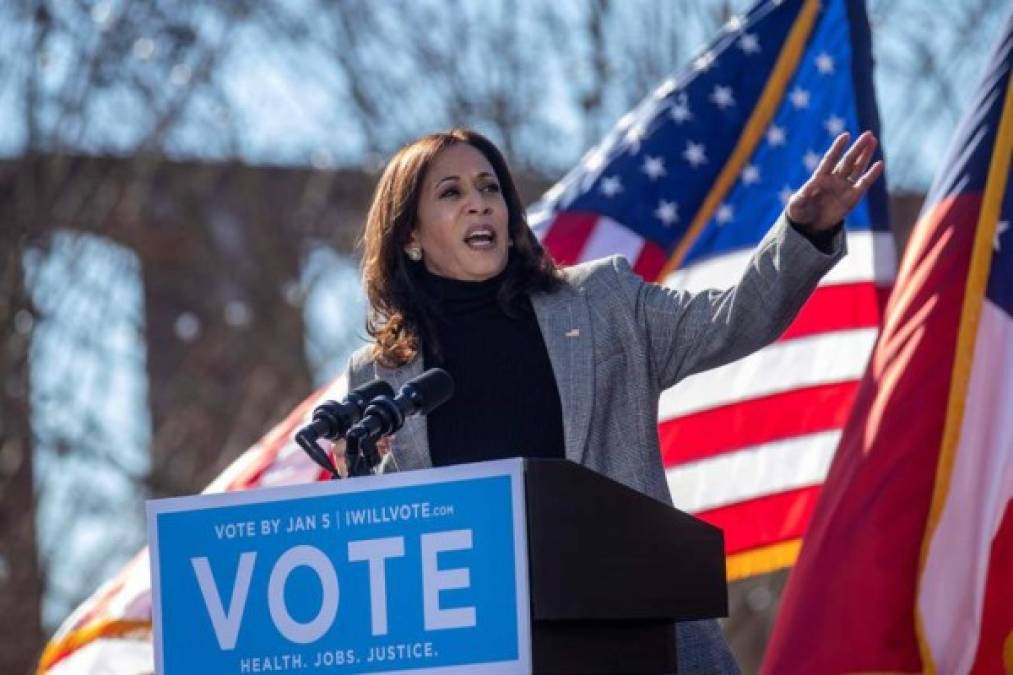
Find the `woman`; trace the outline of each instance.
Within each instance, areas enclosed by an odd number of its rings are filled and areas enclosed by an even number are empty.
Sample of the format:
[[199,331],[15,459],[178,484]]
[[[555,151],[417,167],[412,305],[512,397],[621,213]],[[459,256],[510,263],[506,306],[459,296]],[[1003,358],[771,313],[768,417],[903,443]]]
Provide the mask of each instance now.
[[[842,219],[883,171],[879,161],[866,171],[876,142],[867,132],[844,154],[848,135],[838,137],[808,182],[795,194],[754,255],[739,283],[728,290],[691,294],[643,282],[619,256],[558,270],[526,225],[522,204],[503,156],[490,141],[475,132],[458,129],[421,138],[397,152],[379,180],[364,234],[363,278],[370,305],[367,329],[376,342],[353,355],[349,367],[350,388],[379,376],[396,387],[434,365],[447,369],[455,381],[455,397],[425,418],[411,418],[391,442],[382,470],[403,470],[514,456],[568,458],[666,503],[671,503],[660,455],[656,424],[660,392],[687,376],[740,358],[776,339],[789,324],[819,280],[845,252]],[[679,672],[725,672],[737,670],[714,621],[679,623]]]

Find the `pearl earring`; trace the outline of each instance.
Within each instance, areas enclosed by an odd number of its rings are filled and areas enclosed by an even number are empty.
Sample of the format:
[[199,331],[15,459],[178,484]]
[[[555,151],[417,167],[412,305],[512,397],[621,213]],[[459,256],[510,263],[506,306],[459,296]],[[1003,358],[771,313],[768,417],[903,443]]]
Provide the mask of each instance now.
[[418,262],[422,260],[423,255],[421,247],[417,245],[412,245],[405,248],[405,252],[408,258],[414,262]]

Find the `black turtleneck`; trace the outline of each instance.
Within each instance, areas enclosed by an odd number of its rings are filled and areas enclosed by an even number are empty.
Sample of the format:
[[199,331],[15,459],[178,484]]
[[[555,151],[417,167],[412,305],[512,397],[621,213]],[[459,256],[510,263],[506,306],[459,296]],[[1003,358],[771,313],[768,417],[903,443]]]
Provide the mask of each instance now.
[[546,347],[529,300],[524,298],[520,318],[510,318],[499,305],[496,295],[505,275],[481,282],[458,281],[423,272],[421,281],[428,295],[437,299],[439,310],[433,324],[442,352],[439,359],[425,346],[423,355],[426,367],[440,366],[448,371],[454,380],[455,390],[452,399],[428,415],[428,436],[432,465],[437,466],[512,457],[563,458],[564,450],[561,404]]

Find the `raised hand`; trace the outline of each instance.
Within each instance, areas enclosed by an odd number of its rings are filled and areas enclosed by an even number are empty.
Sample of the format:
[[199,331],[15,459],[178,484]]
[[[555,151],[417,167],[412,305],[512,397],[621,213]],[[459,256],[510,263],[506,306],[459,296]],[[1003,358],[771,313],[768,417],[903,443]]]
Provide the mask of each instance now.
[[816,231],[827,230],[839,223],[854,207],[868,189],[882,174],[884,162],[878,161],[866,170],[878,143],[872,132],[866,131],[860,135],[853,145],[844,153],[851,136],[847,133],[841,133],[834,141],[807,182],[790,197],[785,211],[792,221]]

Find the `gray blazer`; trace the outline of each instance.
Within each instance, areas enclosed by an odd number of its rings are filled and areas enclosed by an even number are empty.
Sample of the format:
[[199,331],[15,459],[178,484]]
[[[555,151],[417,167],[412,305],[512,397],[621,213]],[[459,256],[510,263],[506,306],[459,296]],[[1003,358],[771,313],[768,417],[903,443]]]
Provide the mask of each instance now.
[[[566,458],[671,505],[656,429],[660,393],[686,376],[734,361],[772,342],[786,329],[823,275],[846,253],[844,230],[834,238],[831,254],[824,254],[790,226],[782,215],[759,245],[738,283],[730,289],[692,294],[641,281],[624,258],[615,256],[566,268],[564,288],[549,294],[537,294],[530,297],[556,379],[562,406]],[[679,623],[679,673],[738,672],[715,620]],[[425,417],[411,417],[393,440],[391,453],[382,465],[384,472],[431,467]],[[351,356],[348,375],[350,389],[376,377],[388,381],[395,388],[423,372],[421,357],[398,369],[386,369],[371,360],[368,345]]]

